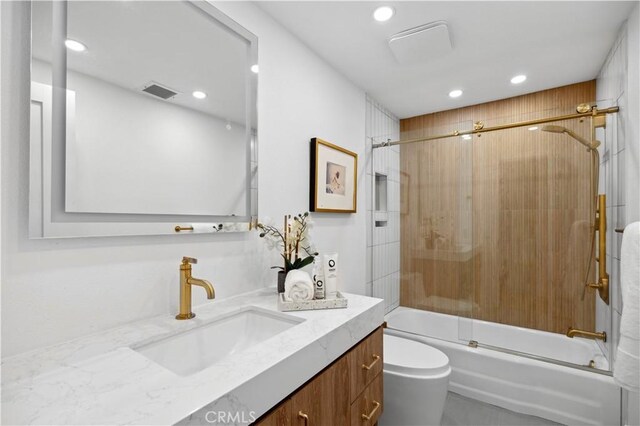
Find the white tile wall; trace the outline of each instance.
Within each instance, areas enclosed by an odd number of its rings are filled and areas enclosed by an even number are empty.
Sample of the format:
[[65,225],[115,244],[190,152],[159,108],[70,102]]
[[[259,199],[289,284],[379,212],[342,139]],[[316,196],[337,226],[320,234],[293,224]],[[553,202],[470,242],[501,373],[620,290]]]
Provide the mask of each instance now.
[[[611,299],[609,307],[599,302],[596,307],[596,327],[600,330],[605,329],[611,338],[602,345],[615,370],[615,353],[619,338],[619,329],[624,303],[621,297],[620,278],[620,249],[623,235],[615,232],[615,228],[623,228],[631,222],[640,220],[640,204],[637,187],[640,182],[640,140],[638,124],[639,96],[638,84],[639,78],[639,43],[640,7],[636,5],[627,22],[622,26],[616,42],[612,48],[598,76],[596,89],[598,103],[602,100],[615,100],[620,109],[619,113],[608,118],[606,134],[606,145],[601,153],[607,152],[607,156],[603,156],[602,164],[605,174],[600,190],[604,189],[608,197],[607,211],[609,215],[607,236],[608,252],[607,257],[611,289]],[[638,394],[623,390],[622,425],[640,425],[640,398]]]
[[[367,150],[365,155],[367,202],[367,286],[371,295],[384,299],[387,313],[399,305],[400,261],[400,199],[399,146],[372,149],[372,144],[390,140],[399,140],[399,120],[372,99],[367,98],[366,127]],[[373,206],[375,194],[374,181],[376,173],[387,175],[387,211],[375,211]],[[386,226],[376,227],[374,221],[386,221]]]
[[614,104],[620,106],[620,113],[607,116],[607,129],[597,131],[597,136],[603,144],[599,147],[601,158],[600,181],[599,192],[607,194],[607,215],[608,219],[607,240],[607,268],[610,275],[610,305],[606,305],[599,300],[596,304],[596,329],[600,331],[605,330],[610,337],[606,343],[598,341],[608,359],[613,360],[618,339],[621,310],[620,285],[620,250],[621,236],[613,231],[618,227],[624,227],[625,195],[624,177],[626,158],[625,123],[628,118],[626,113],[627,95],[627,37],[626,26],[623,26],[597,78],[596,94],[598,106],[602,108]]

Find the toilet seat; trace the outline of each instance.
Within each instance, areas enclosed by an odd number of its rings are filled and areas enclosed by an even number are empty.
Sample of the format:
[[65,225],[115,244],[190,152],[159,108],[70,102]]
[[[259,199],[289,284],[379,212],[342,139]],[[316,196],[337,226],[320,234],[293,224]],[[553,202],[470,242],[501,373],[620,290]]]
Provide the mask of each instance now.
[[404,338],[391,335],[385,333],[383,338],[384,340],[384,369],[389,372],[397,373],[407,375],[425,377],[446,374],[450,373],[449,360],[447,355],[437,349],[420,342]]

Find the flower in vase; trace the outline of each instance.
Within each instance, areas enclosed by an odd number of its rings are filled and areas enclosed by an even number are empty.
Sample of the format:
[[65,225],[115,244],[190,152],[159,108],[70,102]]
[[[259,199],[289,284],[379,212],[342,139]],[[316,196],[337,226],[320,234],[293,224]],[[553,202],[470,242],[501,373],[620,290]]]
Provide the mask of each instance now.
[[282,230],[267,222],[266,218],[264,222],[258,223],[256,229],[260,230],[260,237],[264,239],[269,249],[278,249],[284,261],[283,266],[273,266],[285,272],[295,269],[300,269],[312,263],[314,258],[317,254],[312,248],[309,232],[309,230],[312,225],[308,212],[306,212],[295,216],[285,215]]

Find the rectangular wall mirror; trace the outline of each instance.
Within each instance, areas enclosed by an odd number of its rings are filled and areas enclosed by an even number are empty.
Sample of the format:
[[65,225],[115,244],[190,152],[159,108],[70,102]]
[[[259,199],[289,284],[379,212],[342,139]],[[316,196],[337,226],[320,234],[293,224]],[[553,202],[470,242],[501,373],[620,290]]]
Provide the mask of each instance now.
[[56,2],[32,2],[30,188],[30,234],[31,238],[118,235],[179,234],[248,230],[253,217],[257,216],[257,38],[207,2],[60,1]]

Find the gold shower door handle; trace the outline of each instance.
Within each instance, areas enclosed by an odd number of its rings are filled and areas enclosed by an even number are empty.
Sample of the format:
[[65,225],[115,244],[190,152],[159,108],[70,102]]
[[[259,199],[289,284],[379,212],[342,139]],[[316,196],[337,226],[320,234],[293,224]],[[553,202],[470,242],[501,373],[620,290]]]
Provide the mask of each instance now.
[[304,420],[304,424],[305,426],[309,426],[309,416],[306,414],[301,410],[298,413],[298,417],[303,419]]
[[381,405],[380,403],[374,400],[373,402],[374,406],[374,407],[371,412],[367,415],[368,414],[362,414],[361,417],[363,421],[367,421],[371,420]]
[[369,365],[363,364],[362,363],[362,368],[365,370],[369,370],[380,360],[380,356],[374,354],[373,356],[373,360]]

